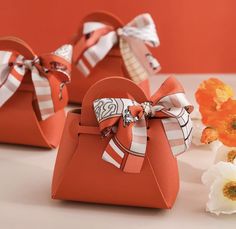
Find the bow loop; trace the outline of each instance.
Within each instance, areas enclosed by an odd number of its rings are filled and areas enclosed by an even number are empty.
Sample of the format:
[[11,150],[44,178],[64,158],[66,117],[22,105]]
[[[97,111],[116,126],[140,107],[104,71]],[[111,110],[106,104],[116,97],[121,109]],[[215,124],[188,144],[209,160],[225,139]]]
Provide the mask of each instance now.
[[120,29],[119,33],[121,34],[121,35],[134,37],[143,41],[150,46],[155,47],[157,47],[160,43],[159,38],[158,38],[156,29],[155,24],[150,14],[145,13],[147,14],[143,14],[136,17],[130,22],[127,25]]
[[72,45],[65,45],[60,48],[51,54],[47,54],[42,56],[36,56],[32,59],[27,59],[22,55],[15,51],[0,51],[0,107],[4,105],[13,95],[19,87],[26,73],[26,71],[30,71],[34,87],[41,116],[43,120],[53,115],[55,111],[52,97],[52,93],[50,85],[47,74],[51,71],[54,72],[58,72],[64,76],[62,83],[70,82],[70,67],[72,55]]
[[182,86],[176,78],[172,76],[169,76],[164,82],[158,90],[152,95],[151,100],[153,104],[158,104],[162,106],[167,110],[169,109],[184,108],[190,113],[193,111],[193,107],[188,101],[185,95],[185,94],[184,90]]
[[[158,118],[161,121],[172,152],[175,157],[189,148],[191,142],[192,128],[192,123],[188,112],[184,107],[192,107],[187,100],[183,90],[180,90],[178,83],[173,78],[169,78],[159,89],[159,93],[166,91],[166,86],[170,85],[170,89],[176,82],[176,90],[172,90],[172,94],[162,94],[162,97],[154,102],[146,101],[140,104],[130,99],[118,98],[105,98],[94,100],[94,108],[96,116],[101,132],[106,136],[113,134],[103,154],[102,158],[125,172],[136,173],[140,172],[143,164],[146,152],[146,148],[148,143],[147,124],[148,119]],[[158,141],[158,136],[152,136],[154,140]],[[168,101],[168,107],[165,105]]]
[[71,80],[70,76],[71,70],[71,63],[73,50],[72,45],[66,44],[62,46],[55,51],[50,54],[46,55],[45,58],[42,58],[43,60],[44,67],[48,68],[49,71],[61,73],[63,76],[63,80],[65,83],[69,83]]
[[88,22],[84,23],[83,34],[84,34],[85,42],[84,49],[78,59],[77,66],[80,71],[84,76],[88,76],[93,68],[104,58],[117,43],[119,43],[121,55],[123,59],[132,80],[138,83],[144,80],[150,75],[155,74],[160,69],[160,65],[156,59],[152,55],[145,45],[146,44],[152,47],[156,47],[160,44],[154,22],[149,14],[142,14],[133,19],[133,20],[123,27],[118,29],[100,22]]

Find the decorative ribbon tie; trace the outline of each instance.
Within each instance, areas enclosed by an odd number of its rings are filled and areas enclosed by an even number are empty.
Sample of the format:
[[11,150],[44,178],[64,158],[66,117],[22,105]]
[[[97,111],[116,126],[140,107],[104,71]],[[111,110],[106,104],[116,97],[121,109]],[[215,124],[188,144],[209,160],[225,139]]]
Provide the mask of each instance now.
[[[193,110],[193,108],[186,99],[183,89],[174,78],[169,78],[152,97],[150,102],[145,102],[140,104],[130,99],[118,98],[105,98],[94,100],[94,108],[101,132],[104,136],[108,136],[111,132],[114,134],[110,140],[102,156],[103,160],[108,162],[121,169],[125,172],[134,173],[140,173],[145,158],[147,143],[148,145],[147,126],[148,120],[157,118],[161,121],[172,152],[174,156],[181,154],[189,148],[191,142],[192,130],[192,124],[189,113]],[[159,144],[163,144],[162,139],[158,139],[158,136],[150,136],[151,141],[159,141]]]
[[62,90],[64,84],[70,82],[70,75],[71,67],[70,67],[72,55],[72,45],[64,45],[58,49],[54,53],[46,54],[40,57],[36,56],[31,60],[26,59],[24,56],[15,51],[0,51],[0,107],[2,106],[12,97],[19,87],[27,71],[30,71],[32,80],[36,95],[37,101],[41,116],[42,120],[44,120],[55,113],[51,89],[47,74],[51,72],[57,72],[62,74],[61,84],[60,86]]
[[160,70],[160,65],[156,59],[152,55],[145,44],[146,44],[152,47],[156,47],[160,44],[153,19],[149,14],[141,14],[132,20],[132,21],[122,28],[118,28],[117,30],[111,26],[98,22],[88,22],[84,23],[83,31],[85,42],[85,48],[84,50],[78,59],[77,66],[84,76],[88,76],[92,68],[94,68],[100,61],[104,59],[111,49],[115,45],[119,42],[120,50],[123,60],[132,80],[137,83],[138,83],[144,80],[150,75],[154,74]]

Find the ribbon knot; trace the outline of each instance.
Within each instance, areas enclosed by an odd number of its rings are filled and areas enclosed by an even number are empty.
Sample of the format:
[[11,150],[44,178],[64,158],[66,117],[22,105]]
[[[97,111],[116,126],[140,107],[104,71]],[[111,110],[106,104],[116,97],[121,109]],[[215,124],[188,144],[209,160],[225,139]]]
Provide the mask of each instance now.
[[153,111],[151,102],[145,102],[141,104],[141,105],[143,109],[144,115],[147,117],[152,117],[153,115]]
[[134,19],[122,28],[113,28],[112,26],[97,22],[85,22],[83,31],[85,42],[84,49],[77,61],[77,67],[84,76],[88,76],[94,67],[102,60],[103,60],[113,47],[118,43],[120,48],[121,55],[131,78],[134,82],[138,83],[146,79],[149,75],[153,75],[160,69],[160,65],[156,59],[152,55],[145,45],[145,44],[152,47],[157,47],[160,43],[157,33],[154,21],[149,14],[141,14]]
[[35,58],[32,60],[23,59],[22,63],[15,63],[18,64],[22,67],[25,66],[27,69],[32,70],[33,67],[35,63],[39,63],[39,59],[36,55]]
[[[146,149],[149,138],[147,128],[147,123],[149,119],[156,119],[162,122],[163,127],[167,138],[169,142],[171,152],[176,156],[186,151],[190,147],[192,132],[192,123],[189,114],[193,108],[187,100],[182,88],[174,78],[169,78],[151,98],[150,102],[137,103],[136,101],[130,99],[118,98],[102,98],[94,101],[94,108],[101,132],[103,134],[107,136],[111,134],[112,136],[105,150],[104,150],[102,158],[125,172],[138,173],[141,171],[146,153]],[[162,139],[158,139],[158,134],[155,136],[150,136],[152,141],[162,143]]]
[[[53,101],[51,87],[48,78],[48,72],[60,72],[63,76],[62,84],[66,83],[70,81],[70,63],[72,56],[72,45],[64,45],[54,52],[40,57],[36,56],[31,60],[27,59],[22,55],[15,51],[0,51],[0,107],[2,106],[12,97],[19,87],[27,71],[31,71],[31,76],[37,100],[38,105],[42,119],[45,120],[56,112]],[[61,94],[61,88],[60,91]]]
[[153,111],[152,107],[151,102],[144,102],[139,105],[137,104],[138,105],[129,106],[125,109],[122,117],[123,117],[124,126],[127,126],[138,121],[144,116],[144,118],[148,118],[153,116]]
[[122,28],[118,28],[117,31],[117,35],[120,36],[125,35],[123,29]]

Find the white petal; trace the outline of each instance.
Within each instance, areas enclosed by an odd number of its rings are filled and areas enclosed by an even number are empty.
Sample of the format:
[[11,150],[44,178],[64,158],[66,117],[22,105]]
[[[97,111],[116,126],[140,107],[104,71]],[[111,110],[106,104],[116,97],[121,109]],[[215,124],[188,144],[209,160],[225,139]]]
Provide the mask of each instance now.
[[208,170],[204,172],[201,179],[203,184],[208,185],[206,186],[211,186],[212,184],[219,175],[219,171],[217,167],[214,165],[212,165]]
[[218,149],[216,153],[218,154],[216,154],[215,163],[217,163],[221,161],[223,161],[227,162],[227,156],[228,152],[232,149],[226,146],[223,145],[219,148]]
[[218,165],[218,169],[220,173],[220,176],[226,179],[231,180],[236,180],[236,165],[231,163],[225,162],[219,162]]
[[228,214],[236,213],[236,201],[233,201],[223,195],[223,189],[224,185],[229,181],[218,177],[213,183],[211,187],[211,190],[209,196],[209,200],[207,203],[207,211],[214,213],[218,215],[221,213]]
[[219,178],[231,180],[236,180],[236,165],[231,163],[223,162],[221,161],[216,164],[211,166],[207,171],[203,173],[202,178],[203,185],[204,184],[208,186],[211,186],[213,182],[214,182],[216,178]]

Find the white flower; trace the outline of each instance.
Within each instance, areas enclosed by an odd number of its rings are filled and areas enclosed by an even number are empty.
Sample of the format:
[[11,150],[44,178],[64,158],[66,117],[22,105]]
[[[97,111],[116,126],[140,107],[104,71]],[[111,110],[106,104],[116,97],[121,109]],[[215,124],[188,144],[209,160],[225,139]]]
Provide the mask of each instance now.
[[208,199],[206,210],[217,215],[221,213],[225,214],[229,214],[236,213],[236,165],[231,163],[223,162],[219,162],[211,167],[210,169],[203,174],[202,179],[203,184],[205,184],[210,187],[209,200]]
[[236,164],[236,147],[229,147],[222,145],[222,146],[218,148],[215,160],[215,163],[217,163],[221,161],[229,162],[232,163]]

